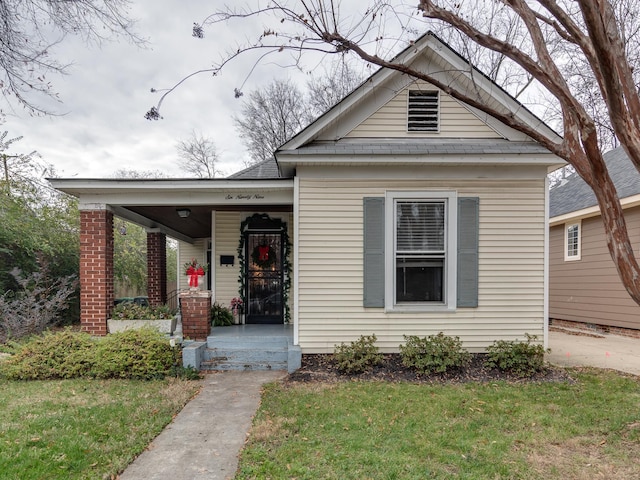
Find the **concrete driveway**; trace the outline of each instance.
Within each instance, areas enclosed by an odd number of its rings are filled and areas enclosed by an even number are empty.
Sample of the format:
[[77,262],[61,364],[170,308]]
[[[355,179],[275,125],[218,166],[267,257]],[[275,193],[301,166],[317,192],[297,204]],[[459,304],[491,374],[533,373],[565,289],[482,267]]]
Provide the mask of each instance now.
[[552,352],[546,355],[546,359],[549,363],[562,366],[589,366],[614,369],[623,372],[640,375],[640,339],[631,338],[608,334],[586,334],[571,330],[554,330],[549,331],[549,346]]

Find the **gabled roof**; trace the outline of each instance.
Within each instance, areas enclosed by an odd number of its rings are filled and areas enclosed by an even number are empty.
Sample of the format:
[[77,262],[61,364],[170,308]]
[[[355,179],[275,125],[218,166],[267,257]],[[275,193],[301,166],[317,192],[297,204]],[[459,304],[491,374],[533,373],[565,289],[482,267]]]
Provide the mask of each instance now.
[[[560,136],[514,98],[474,67],[469,67],[469,62],[431,32],[427,32],[395,57],[393,62],[410,64],[427,60],[427,64],[422,63],[418,68],[424,68],[435,77],[447,83],[454,83],[461,87],[472,85],[484,97],[495,103],[496,107],[512,114],[550,138],[560,140]],[[283,155],[295,151],[302,152],[301,147],[312,144],[323,136],[328,137],[333,136],[337,142],[342,136],[335,137],[338,130],[336,126],[373,96],[382,105],[393,93],[394,88],[376,88],[388,83],[392,78],[399,78],[408,85],[414,79],[394,70],[381,68],[337,104],[279,148],[274,155],[280,164],[281,160],[288,161],[289,157],[283,160]],[[416,139],[404,143],[424,143],[426,139]],[[503,124],[492,117],[487,117],[487,122]],[[365,108],[362,115],[372,114]]]
[[[550,189],[550,218],[556,217],[596,206],[597,202],[595,195],[592,190],[578,174],[574,173]],[[604,159],[618,193],[619,198],[623,199],[640,194],[640,174],[627,155],[622,147],[610,151],[604,154]]]
[[230,179],[241,179],[245,180],[254,179],[272,179],[281,178],[276,161],[274,157],[270,157],[270,158],[250,166],[227,177]]

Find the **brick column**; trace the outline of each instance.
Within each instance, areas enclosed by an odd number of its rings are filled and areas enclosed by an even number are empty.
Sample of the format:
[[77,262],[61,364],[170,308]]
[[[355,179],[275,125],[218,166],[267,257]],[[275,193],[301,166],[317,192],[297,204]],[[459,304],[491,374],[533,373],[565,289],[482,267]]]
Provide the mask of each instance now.
[[205,341],[210,332],[211,291],[184,292],[179,294],[181,304],[183,337],[193,340],[201,341]]
[[81,324],[82,330],[94,335],[107,335],[107,319],[112,311],[114,298],[114,271],[113,260],[114,250],[113,227],[113,215],[110,210],[80,210],[80,294]]
[[147,281],[148,285],[147,290],[150,305],[155,306],[166,303],[167,299],[167,280],[166,257],[166,234],[155,231],[147,231]]

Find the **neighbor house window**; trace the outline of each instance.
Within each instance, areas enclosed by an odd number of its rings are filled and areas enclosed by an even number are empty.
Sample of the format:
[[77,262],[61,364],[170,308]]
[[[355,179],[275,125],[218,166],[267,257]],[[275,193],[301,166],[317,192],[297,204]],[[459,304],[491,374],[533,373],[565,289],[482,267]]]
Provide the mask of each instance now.
[[408,131],[413,132],[439,132],[439,91],[408,90]]
[[570,224],[565,225],[565,261],[580,260],[581,256],[581,222]]
[[386,202],[386,224],[394,227],[387,230],[387,272],[392,273],[386,277],[386,308],[394,310],[410,310],[430,308],[455,308],[456,222],[457,214],[455,193],[439,193],[431,195],[420,192],[388,192]]

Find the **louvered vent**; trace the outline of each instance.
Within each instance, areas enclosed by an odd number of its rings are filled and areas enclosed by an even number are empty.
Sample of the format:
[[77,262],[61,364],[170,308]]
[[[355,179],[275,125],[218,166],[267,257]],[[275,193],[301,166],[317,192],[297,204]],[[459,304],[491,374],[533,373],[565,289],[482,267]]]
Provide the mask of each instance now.
[[408,99],[408,131],[438,132],[438,120],[439,96],[437,91],[410,91]]

